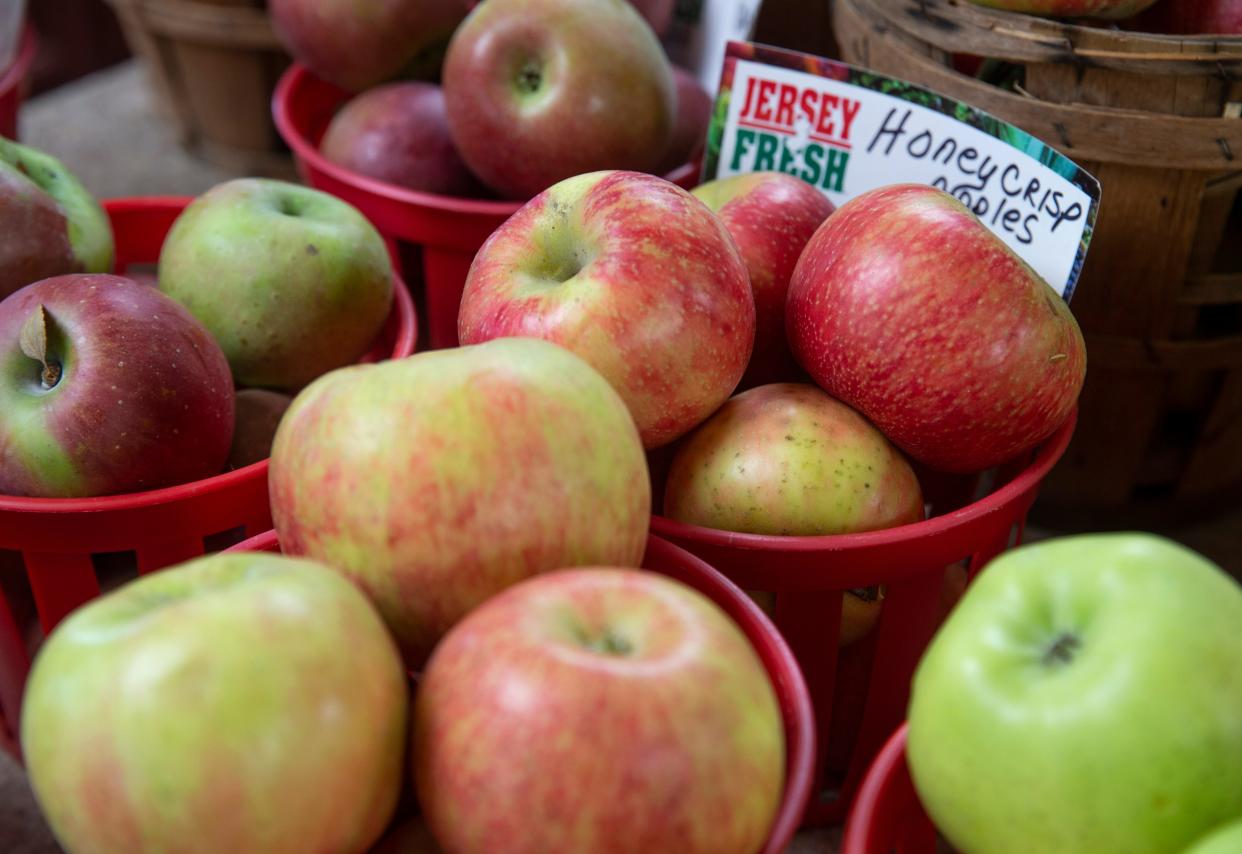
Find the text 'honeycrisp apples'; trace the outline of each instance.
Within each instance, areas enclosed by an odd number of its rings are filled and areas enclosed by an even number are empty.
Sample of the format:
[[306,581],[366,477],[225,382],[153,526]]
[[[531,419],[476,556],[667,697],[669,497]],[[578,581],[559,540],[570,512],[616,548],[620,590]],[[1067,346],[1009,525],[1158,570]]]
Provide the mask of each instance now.
[[1071,298],[1090,242],[1100,200],[1100,183],[1075,163],[1026,132],[970,106],[916,86],[822,57],[733,41],[728,47],[704,164],[703,180],[772,169],[794,175],[816,186],[837,206],[867,191],[894,184],[917,183],[935,186],[958,198],[1065,299]]

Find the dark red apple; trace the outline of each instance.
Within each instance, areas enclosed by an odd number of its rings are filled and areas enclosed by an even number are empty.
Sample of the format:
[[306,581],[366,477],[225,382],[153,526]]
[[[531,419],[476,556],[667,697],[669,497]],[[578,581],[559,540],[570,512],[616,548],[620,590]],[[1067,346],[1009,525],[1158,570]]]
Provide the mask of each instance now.
[[1185,35],[1211,34],[1226,35],[1242,34],[1242,0],[1164,0],[1135,20],[1136,28],[1152,32]]
[[834,213],[812,237],[796,267],[787,297],[787,333],[795,358],[828,393],[861,412],[910,456],[935,469],[953,472],[981,471],[1031,449],[1064,422],[1078,397],[1087,367],[1082,333],[1064,300],[956,198],[926,185],[894,185],[859,195]]
[[797,178],[779,172],[760,172],[734,176],[700,185],[691,192],[716,212],[740,250],[747,267],[756,307],[756,333],[754,351],[740,387],[748,388],[769,383],[800,379],[800,371],[789,350],[785,334],[785,305],[790,279],[803,249],[819,227],[836,208],[825,196],[809,184]]
[[0,304],[0,494],[45,497],[89,496],[143,490],[187,482],[219,473],[225,462],[234,426],[233,386],[226,358],[208,331],[182,307],[156,289],[111,275],[74,274],[47,279],[24,287]]
[[235,394],[235,427],[227,463],[229,469],[241,468],[269,458],[273,440],[282,417],[293,401],[289,395],[263,389],[242,389]]
[[675,108],[672,131],[666,155],[659,172],[665,175],[697,156],[704,146],[714,104],[712,95],[707,92],[692,73],[674,65],[672,69],[675,91]]
[[444,50],[455,29],[473,4],[470,0],[268,0],[268,9],[274,29],[288,51],[319,76],[352,91],[360,91],[404,73],[429,78],[437,76]]
[[442,90],[434,84],[419,82],[400,82],[377,87],[354,97],[336,115],[327,130],[321,144],[322,153],[330,160],[360,174],[410,189],[451,196],[478,196],[486,191],[460,157],[449,133]]

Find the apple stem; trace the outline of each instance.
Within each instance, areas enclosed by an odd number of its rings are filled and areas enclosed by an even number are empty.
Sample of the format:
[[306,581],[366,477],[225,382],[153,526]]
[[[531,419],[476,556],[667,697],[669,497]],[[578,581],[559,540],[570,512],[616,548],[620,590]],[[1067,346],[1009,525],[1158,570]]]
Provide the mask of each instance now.
[[585,644],[588,649],[602,654],[622,656],[627,655],[634,649],[626,639],[606,630],[600,637],[592,640],[586,640]]
[[529,60],[521,68],[518,75],[518,86],[521,91],[528,94],[537,92],[542,82],[542,69],[539,63],[533,60]]
[[47,321],[45,307],[40,304],[27,320],[20,331],[19,342],[22,352],[28,357],[41,363],[41,384],[44,389],[51,389],[57,385],[62,375],[62,367],[57,361],[49,361],[47,357],[48,342],[47,337]]
[[1074,655],[1081,646],[1081,641],[1077,636],[1067,633],[1062,633],[1054,642],[1044,654],[1043,659],[1044,666],[1051,666],[1055,664],[1068,664],[1073,660]]

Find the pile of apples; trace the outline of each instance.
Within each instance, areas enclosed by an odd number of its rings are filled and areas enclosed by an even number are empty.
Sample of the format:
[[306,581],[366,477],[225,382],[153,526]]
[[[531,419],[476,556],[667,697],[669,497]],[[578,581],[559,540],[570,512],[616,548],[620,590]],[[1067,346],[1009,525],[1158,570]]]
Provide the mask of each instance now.
[[267,458],[275,426],[294,393],[319,375],[357,360],[370,349],[391,311],[394,274],[383,238],[357,210],[330,195],[284,182],[245,178],[219,185],[192,202],[176,221],[164,245],[154,283],[110,275],[114,240],[104,211],[63,165],[46,155],[0,137],[0,412],[0,495],[54,498],[95,496],[142,491],[191,482]]
[[1127,28],[1145,32],[1184,35],[1242,35],[1242,0],[971,0],[977,4],[1010,11],[1049,17],[1095,19],[1122,22]]
[[354,0],[270,0],[272,24],[291,54],[322,78],[356,94],[334,117],[320,144],[324,157],[359,174],[413,190],[458,197],[526,199],[560,180],[597,169],[628,169],[666,174],[692,159],[704,145],[712,98],[688,71],[671,65],[657,36],[671,25],[672,0],[496,0],[477,4],[463,0],[397,0],[374,6],[364,16]]

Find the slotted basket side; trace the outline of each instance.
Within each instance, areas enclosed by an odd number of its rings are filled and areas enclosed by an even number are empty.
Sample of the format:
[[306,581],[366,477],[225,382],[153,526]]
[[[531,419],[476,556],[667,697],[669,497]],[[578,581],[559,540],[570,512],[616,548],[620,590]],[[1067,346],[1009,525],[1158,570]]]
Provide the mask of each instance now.
[[[1078,430],[1063,463],[1049,477],[1041,504],[1061,520],[1087,524],[1181,512],[1192,514],[1242,498],[1242,220],[1237,198],[1242,178],[1242,39],[1184,39],[1062,24],[947,0],[836,0],[834,24],[845,60],[918,83],[997,115],[1052,144],[1102,180],[1102,208],[1073,308],[1087,337],[1089,361]],[[1011,92],[954,70],[954,58],[963,53],[1022,65],[1023,81]]]
[[270,100],[278,78],[291,61],[277,39],[260,0],[205,1],[201,0],[108,0],[116,11],[130,46],[144,61],[161,106],[175,124],[180,141],[186,148],[223,167],[250,174],[287,178],[296,177],[292,161],[271,119]]

